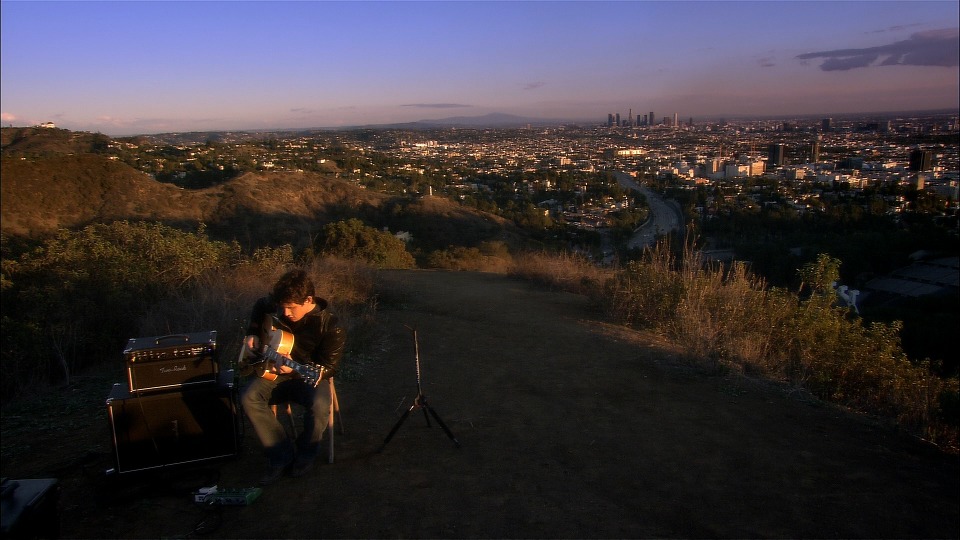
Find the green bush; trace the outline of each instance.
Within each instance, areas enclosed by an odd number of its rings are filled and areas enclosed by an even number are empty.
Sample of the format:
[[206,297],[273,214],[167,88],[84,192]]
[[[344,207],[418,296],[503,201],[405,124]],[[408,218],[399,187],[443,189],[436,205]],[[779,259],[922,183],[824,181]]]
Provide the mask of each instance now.
[[124,222],[91,225],[79,231],[63,230],[37,248],[3,264],[2,310],[4,337],[2,349],[3,399],[11,397],[37,381],[67,379],[77,370],[105,358],[117,358],[126,340],[136,335],[138,319],[170,291],[188,287],[210,270],[229,265],[240,256],[237,246],[208,240],[203,232],[189,233],[159,224]]
[[414,258],[407,250],[404,242],[390,233],[364,225],[359,219],[354,218],[331,223],[323,227],[317,248],[318,252],[327,255],[360,260],[379,268],[410,268],[415,266]]

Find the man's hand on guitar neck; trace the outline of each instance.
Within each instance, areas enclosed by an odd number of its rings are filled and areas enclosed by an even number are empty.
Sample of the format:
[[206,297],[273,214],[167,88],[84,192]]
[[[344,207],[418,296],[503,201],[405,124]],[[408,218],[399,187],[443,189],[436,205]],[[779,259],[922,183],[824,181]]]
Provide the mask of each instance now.
[[[285,364],[278,366],[274,365],[273,370],[281,374],[286,374],[293,373],[294,369]],[[289,360],[293,360],[289,354],[283,354],[277,353],[278,355],[283,357]]]
[[[245,359],[251,356],[258,356],[260,349],[260,340],[258,336],[254,335],[249,335],[244,338],[243,345],[245,349],[243,357]],[[288,374],[294,372],[292,368],[286,365],[282,365],[278,367],[274,364],[267,370],[271,372],[283,374]],[[278,355],[288,359],[292,359],[289,354],[282,354],[276,351],[273,351]]]

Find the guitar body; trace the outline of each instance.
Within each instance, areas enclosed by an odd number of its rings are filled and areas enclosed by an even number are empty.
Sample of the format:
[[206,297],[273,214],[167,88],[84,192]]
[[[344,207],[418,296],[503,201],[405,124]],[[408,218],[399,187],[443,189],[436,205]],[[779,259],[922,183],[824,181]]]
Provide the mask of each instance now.
[[294,339],[294,335],[281,329],[272,326],[270,333],[270,339],[268,345],[271,349],[282,355],[289,355],[293,349]]
[[[274,317],[268,316],[264,326],[267,329],[265,337],[262,341],[264,344],[263,354],[269,358],[261,377],[271,380],[276,380],[279,376],[277,358],[283,359],[292,352],[294,341],[294,335],[281,329],[276,326]],[[282,360],[279,365],[283,365]]]
[[262,364],[260,376],[271,381],[277,379],[280,375],[280,367],[285,366],[289,367],[303,378],[308,385],[315,386],[319,383],[323,376],[325,370],[322,366],[316,367],[299,363],[291,359],[289,355],[293,348],[295,336],[279,327],[274,316],[267,315],[264,322],[264,334],[261,339],[262,347],[259,360],[255,364]]

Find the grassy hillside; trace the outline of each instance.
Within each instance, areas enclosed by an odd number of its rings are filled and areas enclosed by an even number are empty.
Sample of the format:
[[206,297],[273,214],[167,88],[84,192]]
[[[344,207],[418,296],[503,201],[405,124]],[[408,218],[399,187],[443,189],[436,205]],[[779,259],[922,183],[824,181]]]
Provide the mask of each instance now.
[[77,132],[61,129],[30,127],[19,127],[17,128],[3,128],[0,132],[0,142],[4,158],[37,157],[101,152],[107,148],[111,139],[105,135],[85,132]]
[[92,222],[118,219],[183,220],[197,221],[202,214],[192,201],[185,201],[182,193],[174,186],[161,184],[126,165],[92,154],[80,154],[28,159],[16,159],[5,156],[0,169],[3,180],[0,186],[3,203],[0,217],[5,235],[42,236],[62,228],[71,228]]
[[359,218],[376,228],[411,232],[420,249],[431,250],[456,245],[472,246],[491,240],[514,242],[524,234],[509,222],[494,215],[467,208],[441,198],[395,197],[367,190],[353,183],[338,179],[334,173],[250,172],[209,188],[190,190],[160,182],[107,154],[106,150],[111,141],[100,135],[74,133],[65,130],[34,128],[3,128],[2,189],[2,230],[7,237],[45,237],[62,228],[78,228],[91,223],[131,220],[155,221],[192,231],[202,222],[213,238],[228,241],[236,240],[249,251],[264,245],[290,244],[297,249],[307,248],[323,224],[340,219]]

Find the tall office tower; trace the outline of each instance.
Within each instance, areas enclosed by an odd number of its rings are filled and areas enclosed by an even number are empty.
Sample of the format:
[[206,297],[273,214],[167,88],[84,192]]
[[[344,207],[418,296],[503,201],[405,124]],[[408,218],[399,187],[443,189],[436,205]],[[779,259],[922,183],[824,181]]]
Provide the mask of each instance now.
[[922,171],[927,171],[931,170],[932,166],[933,153],[927,150],[923,150],[918,148],[910,153],[909,160],[909,170],[917,172]]
[[608,113],[608,117],[607,124],[608,127],[612,127],[614,119],[614,117],[612,113]]
[[812,142],[811,149],[811,163],[817,163],[819,160],[820,145],[820,141],[819,137]]
[[632,126],[633,118],[632,112],[632,108],[630,108],[628,114],[627,118],[627,122],[628,126]]
[[649,122],[648,117],[645,113],[643,116],[643,125],[649,125]]
[[832,118],[824,118],[821,122],[821,130],[824,132],[828,132],[831,130],[832,126]]
[[621,124],[620,113],[616,113],[616,126],[621,126]]
[[718,172],[722,169],[723,163],[720,158],[714,158],[705,161],[704,169],[706,174],[714,174]]
[[649,121],[650,125],[654,125],[655,123],[655,118],[654,113],[655,112],[651,111],[649,113]]
[[770,168],[783,166],[785,160],[784,151],[784,146],[781,142],[776,144],[771,144],[768,149],[768,163]]
[[[641,115],[638,114],[636,117],[636,125],[639,126],[643,125],[641,122]],[[645,123],[645,118],[644,121],[643,123]]]
[[673,120],[673,124],[672,124],[674,128],[679,127],[678,118],[678,113],[674,113]]

